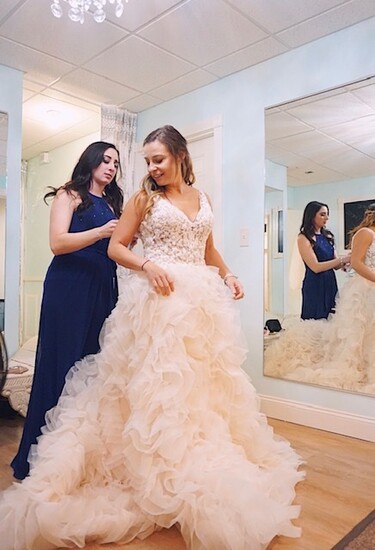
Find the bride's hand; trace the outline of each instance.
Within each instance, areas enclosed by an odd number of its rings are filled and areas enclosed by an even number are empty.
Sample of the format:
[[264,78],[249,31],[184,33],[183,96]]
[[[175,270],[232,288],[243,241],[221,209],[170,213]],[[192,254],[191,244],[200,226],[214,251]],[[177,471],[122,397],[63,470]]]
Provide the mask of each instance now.
[[238,300],[243,298],[244,296],[244,291],[243,287],[241,283],[236,277],[232,276],[229,276],[225,283],[231,291],[232,293],[233,299]]
[[157,294],[160,294],[164,296],[169,296],[174,290],[174,281],[166,271],[160,267],[149,260],[144,265],[143,270],[146,274],[150,282]]

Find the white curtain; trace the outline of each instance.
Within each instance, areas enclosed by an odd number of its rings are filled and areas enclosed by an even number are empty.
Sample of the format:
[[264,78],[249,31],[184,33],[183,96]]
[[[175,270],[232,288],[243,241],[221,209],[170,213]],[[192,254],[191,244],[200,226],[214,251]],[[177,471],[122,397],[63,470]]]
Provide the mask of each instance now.
[[122,176],[118,181],[124,192],[124,198],[125,202],[135,192],[134,177],[135,141],[136,137],[137,115],[126,110],[113,105],[101,105],[101,140],[115,144],[120,153],[120,159],[122,170]]

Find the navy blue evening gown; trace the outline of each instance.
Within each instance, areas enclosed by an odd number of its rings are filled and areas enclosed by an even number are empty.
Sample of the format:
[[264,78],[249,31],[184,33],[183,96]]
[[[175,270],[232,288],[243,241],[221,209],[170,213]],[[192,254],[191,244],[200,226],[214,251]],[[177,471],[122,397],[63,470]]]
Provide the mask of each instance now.
[[[67,372],[75,362],[87,355],[97,353],[99,349],[99,334],[104,321],[115,306],[118,295],[116,272],[116,264],[106,255],[110,238],[104,238],[91,245],[78,251],[54,257],[48,269],[44,283],[34,377],[26,420],[18,452],[11,465],[16,479],[22,479],[28,474],[29,464],[27,460],[30,448],[41,432],[46,412],[56,405],[63,388]],[[89,194],[93,204],[86,209],[73,214],[69,232],[79,232],[102,226],[116,217],[104,198]]]
[[[334,309],[336,296],[338,290],[336,276],[333,269],[318,273],[314,273],[305,263],[305,275],[302,287],[302,306],[301,319],[318,319],[327,318],[330,312]],[[335,253],[333,243],[325,236],[321,234],[316,234],[316,242],[314,248],[314,252],[319,262],[331,260],[335,257]]]

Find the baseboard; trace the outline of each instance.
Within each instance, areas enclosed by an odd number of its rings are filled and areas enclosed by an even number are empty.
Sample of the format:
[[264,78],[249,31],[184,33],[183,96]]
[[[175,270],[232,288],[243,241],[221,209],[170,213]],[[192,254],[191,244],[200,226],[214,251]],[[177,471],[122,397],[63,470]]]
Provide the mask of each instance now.
[[316,406],[307,405],[303,403],[267,396],[261,395],[261,411],[269,417],[323,430],[368,441],[375,442],[375,418],[367,417],[324,408]]

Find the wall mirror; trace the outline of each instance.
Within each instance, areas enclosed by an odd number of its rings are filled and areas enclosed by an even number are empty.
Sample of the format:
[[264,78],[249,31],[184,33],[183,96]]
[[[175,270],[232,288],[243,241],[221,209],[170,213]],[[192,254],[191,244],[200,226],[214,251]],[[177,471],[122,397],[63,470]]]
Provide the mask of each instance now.
[[4,281],[5,279],[5,239],[6,207],[6,178],[7,174],[6,167],[7,138],[8,132],[8,116],[6,113],[0,112],[0,332],[4,330],[5,287]]
[[[353,226],[351,218],[360,204],[375,202],[375,76],[369,78],[318,94],[267,109],[265,113],[266,153],[264,267],[264,320],[278,319],[284,331],[294,323],[299,322],[301,307],[301,287],[304,274],[304,266],[299,256],[296,241],[305,205],[314,200],[329,204],[330,216],[327,226],[335,235],[335,243],[338,255],[344,253],[348,230]],[[283,335],[283,331],[270,333],[265,329],[264,342],[265,349]],[[339,290],[352,274],[341,271],[336,272]],[[265,376],[281,377],[275,373],[265,357],[264,372]],[[359,386],[351,391],[375,395],[374,391]],[[322,382],[318,385],[336,389],[332,382]],[[289,372],[288,380],[299,379]]]

